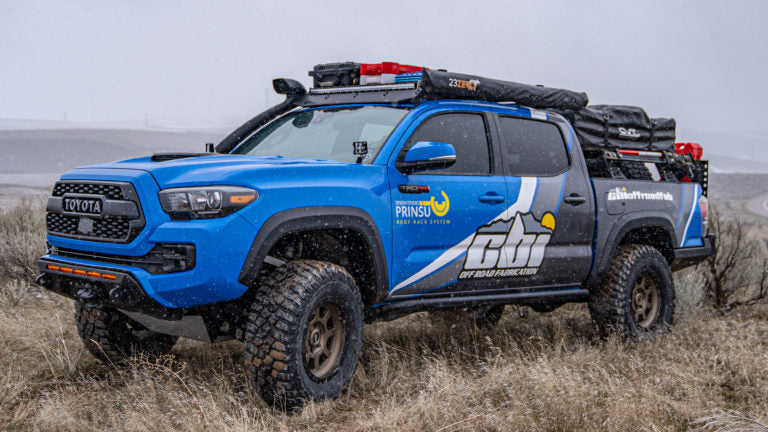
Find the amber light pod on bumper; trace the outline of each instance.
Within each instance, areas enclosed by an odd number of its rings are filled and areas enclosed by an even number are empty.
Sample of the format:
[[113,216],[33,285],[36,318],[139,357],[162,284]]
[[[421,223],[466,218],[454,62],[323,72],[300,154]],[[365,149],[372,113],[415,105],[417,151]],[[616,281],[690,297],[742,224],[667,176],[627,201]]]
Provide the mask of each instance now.
[[73,274],[81,276],[87,276],[93,278],[100,279],[98,278],[114,281],[117,279],[117,276],[115,275],[93,271],[84,270],[80,269],[74,269],[67,267],[63,267],[55,265],[49,264],[45,267],[49,270],[55,272],[59,272],[67,274]]

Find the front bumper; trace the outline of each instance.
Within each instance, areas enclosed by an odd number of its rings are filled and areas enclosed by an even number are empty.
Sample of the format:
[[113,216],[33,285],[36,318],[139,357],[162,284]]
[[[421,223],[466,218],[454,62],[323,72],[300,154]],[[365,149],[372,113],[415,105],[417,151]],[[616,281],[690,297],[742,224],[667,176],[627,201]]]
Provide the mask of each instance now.
[[[43,285],[50,290],[72,297],[79,291],[60,285],[71,285],[72,274],[63,274],[49,271],[46,266],[53,261],[55,265],[91,269],[95,272],[109,272],[125,276],[120,278],[121,283],[136,285],[143,295],[164,308],[187,308],[236,299],[248,289],[237,280],[256,233],[256,228],[237,213],[223,218],[191,221],[171,221],[160,224],[149,234],[148,247],[141,248],[151,251],[154,246],[165,244],[187,244],[194,247],[194,267],[189,270],[165,273],[131,263],[130,256],[122,253],[117,244],[113,250],[101,243],[98,248],[90,246],[92,242],[74,242],[70,239],[63,239],[48,235],[50,245],[70,250],[68,256],[49,254],[40,258]],[[118,281],[86,280],[99,287],[100,296],[104,301],[113,302],[110,293]],[[116,256],[122,256],[126,259],[108,259],[100,260],[95,256],[108,252]],[[92,252],[92,257],[76,256],[71,253],[72,249]],[[129,305],[122,304],[121,307],[131,310],[142,310],[145,304],[129,309]],[[75,286],[83,285],[80,280]],[[146,256],[144,252],[137,257]]]
[[709,257],[714,255],[716,250],[716,237],[714,234],[710,234],[702,239],[702,246],[694,247],[690,247],[674,249],[674,260],[672,264],[672,269],[677,270],[694,265],[695,265]]
[[130,273],[93,265],[82,265],[47,257],[43,257],[37,262],[41,273],[35,280],[38,284],[51,291],[73,299],[96,304],[107,303],[115,307],[135,311],[140,311],[154,316],[168,319],[180,316],[182,310],[176,309],[168,309],[147,295],[140,285],[137,279]]

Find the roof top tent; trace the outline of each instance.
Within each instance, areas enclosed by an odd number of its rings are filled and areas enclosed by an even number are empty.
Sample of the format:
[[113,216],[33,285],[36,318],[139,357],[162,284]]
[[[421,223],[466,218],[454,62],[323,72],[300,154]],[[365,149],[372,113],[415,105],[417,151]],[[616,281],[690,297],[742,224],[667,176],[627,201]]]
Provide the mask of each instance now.
[[[314,70],[309,73],[314,79],[315,86],[297,105],[310,106],[339,102],[349,102],[353,97],[357,102],[368,103],[374,102],[385,103],[410,103],[433,99],[462,99],[481,100],[491,102],[510,102],[532,108],[544,109],[549,108],[567,110],[577,110],[587,106],[588,99],[585,93],[498,80],[477,76],[391,63],[371,64],[360,64],[348,62],[314,66]],[[366,86],[360,83],[371,83]]]

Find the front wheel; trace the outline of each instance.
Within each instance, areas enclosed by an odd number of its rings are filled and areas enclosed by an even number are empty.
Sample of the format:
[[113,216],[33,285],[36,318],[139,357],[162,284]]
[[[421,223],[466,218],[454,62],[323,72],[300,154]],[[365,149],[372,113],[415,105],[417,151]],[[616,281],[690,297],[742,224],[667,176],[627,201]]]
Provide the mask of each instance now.
[[260,284],[257,298],[252,305],[244,334],[246,367],[249,377],[266,401],[289,408],[301,406],[308,400],[317,401],[337,397],[347,388],[357,367],[362,345],[363,318],[361,297],[353,279],[345,269],[337,265],[321,261],[301,260],[287,263],[266,277]]
[[674,284],[668,262],[658,250],[650,246],[642,245],[624,245],[618,249],[610,269],[602,284],[590,294],[589,307],[594,327],[600,336],[605,336],[614,331],[627,339],[636,340],[650,338],[668,331],[673,320],[675,304]]

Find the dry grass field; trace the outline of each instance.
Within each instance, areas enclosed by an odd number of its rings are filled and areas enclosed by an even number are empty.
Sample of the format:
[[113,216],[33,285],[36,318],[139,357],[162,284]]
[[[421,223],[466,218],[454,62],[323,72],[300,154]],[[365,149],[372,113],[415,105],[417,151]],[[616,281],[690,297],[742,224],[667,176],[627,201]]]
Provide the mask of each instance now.
[[434,320],[424,313],[366,327],[362,360],[347,394],[337,401],[310,404],[299,412],[280,412],[262,402],[244,378],[242,346],[237,342],[208,345],[182,339],[169,357],[156,361],[137,359],[129,366],[102,365],[83,349],[74,325],[72,302],[30,285],[33,259],[44,249],[41,209],[28,206],[0,213],[0,426],[0,430],[151,430],[524,430],[561,431],[580,430],[653,431],[716,430],[768,430],[768,305],[743,306],[721,314],[708,307],[703,289],[704,277],[696,268],[676,275],[678,307],[673,332],[657,340],[628,345],[618,340],[599,341],[592,333],[586,304],[569,305],[548,314],[539,314],[525,307],[508,307],[499,327],[486,331],[477,330],[464,321]]
[[241,345],[237,342],[209,345],[183,340],[174,350],[174,356],[153,363],[138,359],[130,366],[101,365],[83,349],[72,320],[72,302],[36,291],[24,283],[7,283],[0,299],[0,423],[5,430],[328,430],[650,430],[686,430],[705,427],[707,418],[724,423],[713,430],[736,430],[768,424],[768,308],[755,307],[725,316],[701,310],[682,310],[672,333],[656,341],[630,345],[614,340],[599,342],[593,337],[585,305],[571,305],[546,315],[510,306],[499,327],[484,333],[462,323],[434,323],[423,313],[397,321],[372,325],[366,329],[363,359],[348,393],[338,401],[311,404],[296,414],[276,411],[262,402],[244,380]]

